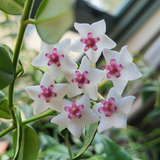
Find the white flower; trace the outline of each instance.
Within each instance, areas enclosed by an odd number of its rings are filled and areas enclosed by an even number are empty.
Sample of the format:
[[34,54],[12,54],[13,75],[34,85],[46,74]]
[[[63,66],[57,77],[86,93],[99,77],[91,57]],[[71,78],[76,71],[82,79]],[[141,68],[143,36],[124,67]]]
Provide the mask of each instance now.
[[112,81],[115,88],[118,93],[121,94],[123,91],[128,82],[129,81],[137,79],[141,77],[142,75],[139,71],[134,63],[132,62],[133,60],[132,56],[130,54],[127,49],[127,46],[124,46],[118,54],[118,52],[106,49],[103,50],[103,54],[107,63],[108,64],[104,66],[104,70],[105,68],[106,70],[105,78],[110,80]]
[[26,91],[29,95],[34,101],[34,115],[36,115],[44,111],[48,108],[50,108],[59,112],[63,111],[62,110],[62,98],[67,92],[69,88],[69,84],[55,84],[50,75],[48,72],[45,72],[40,83],[40,85],[34,86],[29,86],[25,88]]
[[111,88],[109,92],[106,100],[102,99],[101,102],[94,105],[93,108],[96,112],[101,118],[100,123],[98,127],[98,132],[100,133],[107,129],[111,128],[113,126],[116,128],[126,128],[127,116],[127,114],[130,110],[133,102],[135,98],[134,96],[130,96],[122,98],[121,95],[116,92],[115,88]]
[[90,100],[88,94],[84,94],[78,101],[78,102],[73,101],[71,102],[65,99],[62,102],[62,106],[63,108],[62,113],[61,113],[53,118],[51,121],[51,122],[61,126],[62,127],[67,127],[70,132],[77,138],[79,138],[82,133],[83,129],[85,125],[89,125],[98,121],[99,121],[99,118],[97,114],[91,109],[90,110],[91,103],[90,105]]
[[88,93],[91,99],[97,100],[97,84],[101,82],[104,77],[104,71],[102,71],[98,69],[93,69],[92,65],[86,56],[84,56],[81,62],[80,68],[78,70],[72,71],[66,71],[65,74],[66,78],[70,83],[70,88],[68,93],[67,94],[68,97],[73,97],[82,93]]
[[104,48],[112,49],[113,48],[116,46],[116,43],[112,40],[106,35],[105,36],[106,29],[106,25],[104,20],[103,20],[96,22],[90,25],[86,23],[74,23],[74,26],[75,28],[79,33],[81,37],[75,42],[71,45],[70,49],[71,51],[80,52],[85,52],[89,58],[92,63],[96,63],[101,54],[101,50],[102,52]]
[[64,40],[55,46],[47,44],[42,41],[41,42],[41,53],[30,63],[34,66],[48,67],[49,70],[53,79],[56,79],[60,74],[64,72],[64,70],[73,70],[77,68],[77,64],[70,58],[68,54],[69,54],[69,49],[71,42],[71,40],[70,39],[66,39]]

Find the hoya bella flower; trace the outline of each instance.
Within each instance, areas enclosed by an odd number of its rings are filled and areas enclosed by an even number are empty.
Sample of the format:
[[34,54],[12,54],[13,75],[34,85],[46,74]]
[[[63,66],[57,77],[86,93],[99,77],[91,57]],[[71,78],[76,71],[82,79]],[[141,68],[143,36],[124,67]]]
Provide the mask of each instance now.
[[30,63],[34,66],[48,67],[49,70],[53,79],[56,79],[60,74],[64,72],[64,70],[73,70],[77,68],[77,64],[70,58],[68,54],[69,54],[69,49],[71,42],[71,40],[70,39],[66,39],[64,40],[55,46],[47,44],[42,41],[41,44],[41,53]]
[[70,49],[71,51],[80,52],[85,52],[89,58],[92,63],[96,63],[101,54],[101,50],[102,52],[104,48],[112,49],[113,48],[116,46],[116,43],[112,40],[106,35],[105,36],[106,29],[106,25],[104,20],[103,20],[96,22],[90,25],[86,23],[74,23],[74,26],[75,28],[79,33],[81,37],[75,42],[71,45]]
[[79,138],[82,133],[83,129],[85,125],[89,125],[98,121],[99,121],[99,116],[89,107],[91,106],[90,101],[88,94],[84,94],[77,102],[73,101],[71,102],[65,99],[62,101],[62,105],[63,109],[61,113],[53,118],[51,121],[51,122],[56,124],[62,127],[67,127],[70,132],[77,138]]
[[34,86],[29,86],[25,88],[26,91],[29,95],[34,101],[34,114],[36,115],[44,111],[48,108],[50,108],[59,112],[63,111],[62,110],[62,98],[67,92],[69,88],[69,84],[55,84],[50,75],[48,72],[45,72],[40,83],[40,85]]
[[84,56],[81,62],[80,68],[78,70],[70,71],[66,71],[65,74],[66,78],[70,83],[70,88],[68,94],[67,92],[68,97],[73,97],[82,93],[88,93],[91,99],[97,100],[97,84],[101,82],[104,77],[104,71],[102,71],[98,69],[93,69],[92,65],[86,56]]
[[120,94],[117,93],[114,87],[112,88],[111,88],[109,92],[106,100],[104,99],[101,100],[101,102],[94,105],[93,108],[96,112],[101,118],[100,123],[98,127],[98,132],[100,133],[107,129],[111,128],[112,126],[116,128],[126,128],[127,116],[127,114],[130,110],[133,102],[135,98],[134,96],[129,96],[122,98]]
[[118,52],[106,49],[103,50],[103,54],[107,63],[108,64],[104,66],[105,71],[106,69],[105,78],[110,80],[112,81],[115,88],[118,93],[121,94],[123,91],[128,82],[129,81],[137,79],[141,77],[142,75],[139,71],[136,66],[133,62],[133,59],[129,52],[128,53],[127,46],[124,46],[118,54]]

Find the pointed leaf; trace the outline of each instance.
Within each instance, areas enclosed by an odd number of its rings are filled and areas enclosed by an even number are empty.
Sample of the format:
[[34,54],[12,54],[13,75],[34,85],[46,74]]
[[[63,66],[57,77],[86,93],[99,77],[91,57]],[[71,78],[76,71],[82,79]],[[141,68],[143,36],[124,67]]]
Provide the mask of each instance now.
[[53,44],[57,43],[58,41],[67,29],[68,30],[73,24],[74,19],[73,16],[73,11],[71,7],[71,2],[74,0],[43,0],[37,12],[36,18],[36,22],[35,22],[38,33],[42,39],[44,41],[48,43]]
[[13,66],[9,56],[8,57],[8,53],[4,46],[1,43],[0,45],[0,90],[6,87],[12,82],[14,77],[13,76]]
[[16,15],[20,15],[22,13],[25,1],[26,0],[1,0],[0,3],[0,10],[1,10],[8,14]]
[[81,149],[78,153],[73,159],[74,160],[78,159],[87,149],[91,143],[95,135],[97,130],[98,122],[94,123],[89,126],[89,129],[86,135],[83,147]]
[[[19,59],[17,67],[17,71],[16,72],[18,77],[19,77],[24,73],[24,69],[22,64],[20,60]],[[9,58],[10,56],[11,62],[13,58],[13,51],[12,50],[8,45],[2,44],[5,48],[7,51]]]
[[101,136],[101,140],[104,146],[104,149],[107,155],[107,159],[105,160],[125,160],[123,159],[129,160],[133,160],[131,156],[124,150],[113,141],[107,137],[103,136]]
[[8,101],[6,97],[2,91],[0,91],[0,118],[11,119],[10,110],[9,112],[8,105]]
[[[18,157],[20,152],[21,147],[22,135],[22,122],[20,110],[18,108],[14,108],[15,112],[16,121],[17,127],[16,131],[13,132],[15,133],[17,131],[16,135],[13,135],[14,149],[15,151],[14,158],[12,159],[17,160]],[[14,137],[16,137],[16,141],[14,141]]]
[[[23,128],[23,136],[22,138],[21,145],[20,149],[19,154],[16,160],[36,160],[40,146],[40,142],[38,136],[36,132],[32,127],[28,125],[24,125]],[[17,131],[16,129],[13,135],[14,148],[16,147],[16,143],[15,143],[17,140]]]

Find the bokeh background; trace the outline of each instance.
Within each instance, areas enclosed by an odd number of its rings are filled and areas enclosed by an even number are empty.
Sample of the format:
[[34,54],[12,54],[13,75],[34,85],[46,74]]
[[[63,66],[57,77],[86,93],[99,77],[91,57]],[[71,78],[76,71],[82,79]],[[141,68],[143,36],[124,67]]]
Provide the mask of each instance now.
[[[123,46],[127,45],[129,51],[134,58],[134,61],[143,75],[143,77],[135,81],[129,82],[122,96],[135,95],[136,99],[128,116],[128,124],[127,129],[118,129],[112,128],[104,132],[103,134],[109,137],[136,159],[147,160],[160,160],[160,94],[160,0],[77,0],[74,5],[75,17],[75,21],[79,23],[88,23],[90,24],[99,20],[104,19],[106,23],[106,34],[116,42],[117,46],[114,50],[120,51]],[[24,89],[24,87],[32,85],[38,85],[42,77],[42,73],[34,67],[30,65],[31,61],[40,53],[40,44],[41,40],[34,25],[29,25],[26,32],[20,58],[24,67],[24,74],[17,81],[15,89],[15,103],[21,110],[23,120],[27,119],[33,116],[33,100],[30,99]],[[31,124],[38,133],[41,145],[38,158],[43,160],[54,160],[58,159],[65,160],[69,159],[67,148],[62,145],[64,142],[63,138],[60,136],[56,125],[50,123],[51,116],[31,123]],[[18,31],[20,16],[14,16],[8,15],[0,11],[0,43],[7,44],[10,48],[14,49],[15,44]],[[98,156],[105,160],[107,156],[104,150],[104,146],[100,139],[101,134],[96,134],[95,138],[87,151],[83,154],[82,159],[88,159],[95,155]],[[13,150],[12,133],[10,133],[0,139],[0,156],[2,160],[9,160],[13,155]],[[71,142],[73,153],[76,154],[82,146],[84,141],[84,136],[82,135],[80,139],[75,139],[70,133],[69,136]],[[64,34],[60,40],[61,41],[66,38],[71,38],[72,43],[80,37],[73,27]],[[98,90],[105,97],[112,86],[112,82],[109,82]],[[10,120],[0,119],[0,132],[12,124]],[[70,56],[76,61],[80,61],[83,54],[70,52]],[[34,18],[37,9],[42,0],[36,0],[32,12],[32,18]],[[98,69],[102,69],[105,63],[103,56],[101,56],[97,64]],[[65,81],[64,77],[60,76],[57,81]],[[7,94],[7,88],[2,91]],[[46,68],[41,69],[46,70]]]

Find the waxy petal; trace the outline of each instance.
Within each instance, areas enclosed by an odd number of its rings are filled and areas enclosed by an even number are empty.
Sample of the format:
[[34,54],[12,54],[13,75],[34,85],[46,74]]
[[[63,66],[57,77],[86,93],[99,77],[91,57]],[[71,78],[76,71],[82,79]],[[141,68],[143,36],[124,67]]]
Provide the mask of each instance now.
[[34,115],[37,115],[45,111],[48,107],[46,104],[46,103],[45,99],[36,99],[38,100],[34,101],[34,110],[33,108]]
[[74,26],[75,28],[79,33],[82,38],[87,38],[87,34],[91,31],[90,25],[86,23],[76,23],[75,21]]
[[31,63],[31,65],[35,66],[39,66],[46,67],[48,62],[48,58],[44,55],[46,54],[40,53]]
[[106,30],[106,24],[104,20],[101,20],[97,22],[91,24],[91,29],[94,36],[95,37],[100,36],[104,34],[105,34]]
[[71,42],[72,41],[68,38],[64,40],[56,45],[56,46],[58,53],[66,55],[70,54],[69,53],[69,49]]
[[41,53],[45,54],[46,53],[52,53],[54,46],[55,45],[52,45],[48,44],[43,41],[41,41],[41,46],[40,47]]
[[54,83],[49,73],[47,72],[45,72],[41,80],[40,85],[45,87],[48,88],[51,84],[54,85]]
[[25,87],[25,91],[27,92],[30,97],[30,98],[34,100],[38,98],[38,95],[42,92],[40,86],[38,85],[36,86],[29,86]]

